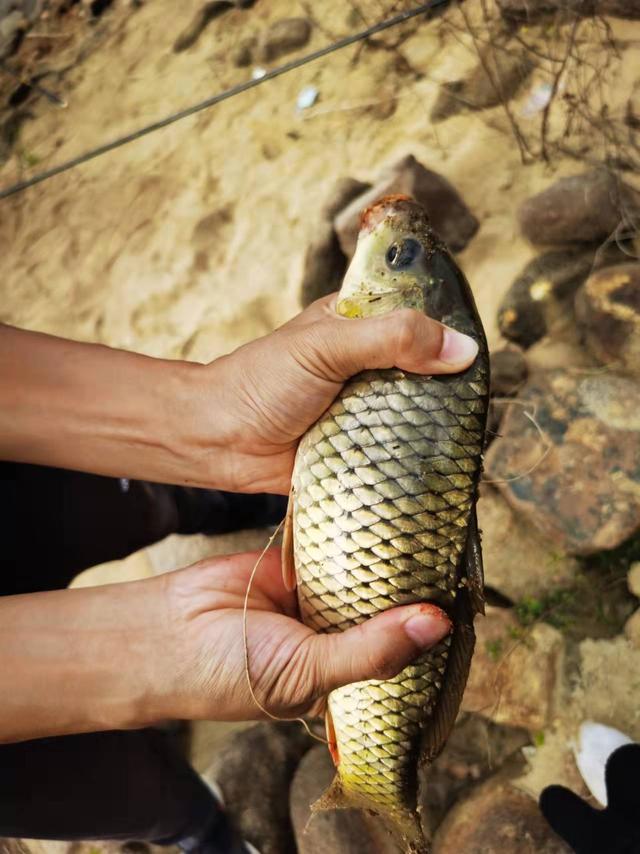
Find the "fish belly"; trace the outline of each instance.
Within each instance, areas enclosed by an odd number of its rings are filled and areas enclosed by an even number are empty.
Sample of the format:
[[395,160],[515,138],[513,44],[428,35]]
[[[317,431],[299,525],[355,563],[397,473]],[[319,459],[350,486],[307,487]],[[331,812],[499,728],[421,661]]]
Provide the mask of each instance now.
[[[486,383],[481,375],[422,377],[388,370],[365,372],[348,383],[332,407],[305,436],[299,448],[293,479],[293,518],[294,552],[301,616],[305,623],[320,632],[343,631],[380,612],[401,605],[430,601],[452,613],[460,580],[460,565],[479,471],[483,437]],[[357,805],[386,813],[415,809],[417,759],[421,734],[433,713],[445,679],[450,638],[446,639],[391,679],[357,683],[331,692],[329,703],[338,754],[338,775],[343,791]]]

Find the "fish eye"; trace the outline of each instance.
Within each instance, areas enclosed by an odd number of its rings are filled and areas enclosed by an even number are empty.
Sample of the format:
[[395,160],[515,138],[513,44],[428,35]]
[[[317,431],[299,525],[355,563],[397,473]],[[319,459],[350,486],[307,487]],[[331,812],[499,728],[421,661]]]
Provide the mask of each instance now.
[[409,238],[392,244],[387,251],[386,256],[386,262],[389,267],[394,270],[401,270],[410,266],[420,254],[422,250],[421,244],[416,240],[412,238]]

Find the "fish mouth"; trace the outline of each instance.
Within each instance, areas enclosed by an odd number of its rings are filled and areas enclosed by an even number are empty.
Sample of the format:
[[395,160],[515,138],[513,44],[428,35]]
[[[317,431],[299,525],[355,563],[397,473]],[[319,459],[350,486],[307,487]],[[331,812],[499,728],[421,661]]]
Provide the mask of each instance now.
[[360,218],[360,232],[370,233],[389,215],[405,215],[409,217],[418,215],[428,222],[424,209],[413,197],[405,194],[391,194],[377,200],[362,211]]

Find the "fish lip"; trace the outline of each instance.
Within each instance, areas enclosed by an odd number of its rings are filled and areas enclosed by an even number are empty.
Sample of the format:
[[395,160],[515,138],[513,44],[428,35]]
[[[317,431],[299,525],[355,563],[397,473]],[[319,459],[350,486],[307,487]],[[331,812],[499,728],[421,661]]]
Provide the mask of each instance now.
[[413,207],[418,207],[422,212],[423,210],[415,198],[406,194],[391,194],[378,199],[362,211],[360,217],[360,230],[366,232],[370,232],[389,214],[395,212],[408,206]]

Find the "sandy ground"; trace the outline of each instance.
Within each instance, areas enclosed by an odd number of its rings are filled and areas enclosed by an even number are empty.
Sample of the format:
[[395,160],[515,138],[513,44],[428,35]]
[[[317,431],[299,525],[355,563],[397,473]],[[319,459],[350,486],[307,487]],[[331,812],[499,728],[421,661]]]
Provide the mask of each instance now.
[[[157,356],[208,360],[274,328],[296,312],[303,254],[314,232],[320,207],[334,180],[347,175],[370,181],[384,165],[410,153],[454,183],[482,225],[460,260],[473,286],[491,345],[497,345],[496,306],[517,272],[536,252],[519,234],[516,212],[522,201],[560,175],[580,172],[584,164],[570,158],[524,166],[501,108],[458,116],[432,128],[428,115],[438,93],[438,82],[456,78],[477,61],[468,39],[445,36],[435,23],[415,31],[401,48],[423,80],[398,70],[393,51],[350,48],[154,134],[0,204],[0,321],[82,340],[96,341]],[[251,69],[234,68],[228,57],[237,40],[279,18],[306,12],[301,4],[284,0],[260,1],[251,12],[231,12],[209,26],[193,48],[176,55],[171,44],[201,3],[154,0],[133,12],[122,2],[101,18],[91,34],[86,57],[66,74],[61,85],[70,105],[62,111],[40,101],[23,130],[20,152],[0,168],[1,186],[22,176],[27,161],[35,172],[249,77]],[[241,538],[173,538],[125,561],[90,571],[79,583],[94,583],[138,577],[184,565],[201,556],[263,545],[263,532]],[[608,80],[614,108],[634,78],[632,51],[625,48],[640,39],[640,23],[611,22],[624,50]],[[320,47],[333,36],[360,28],[350,4],[329,0],[321,5],[324,32],[315,27],[308,49]],[[203,768],[221,729],[205,725],[195,733],[196,764]],[[317,105],[302,114],[296,110],[296,96],[309,83],[321,92]],[[362,0],[359,7],[368,22],[379,19],[390,0]],[[537,79],[533,77],[512,105],[520,111]],[[66,60],[77,54],[77,43],[66,49]],[[396,107],[390,116],[383,106],[392,98]]]

